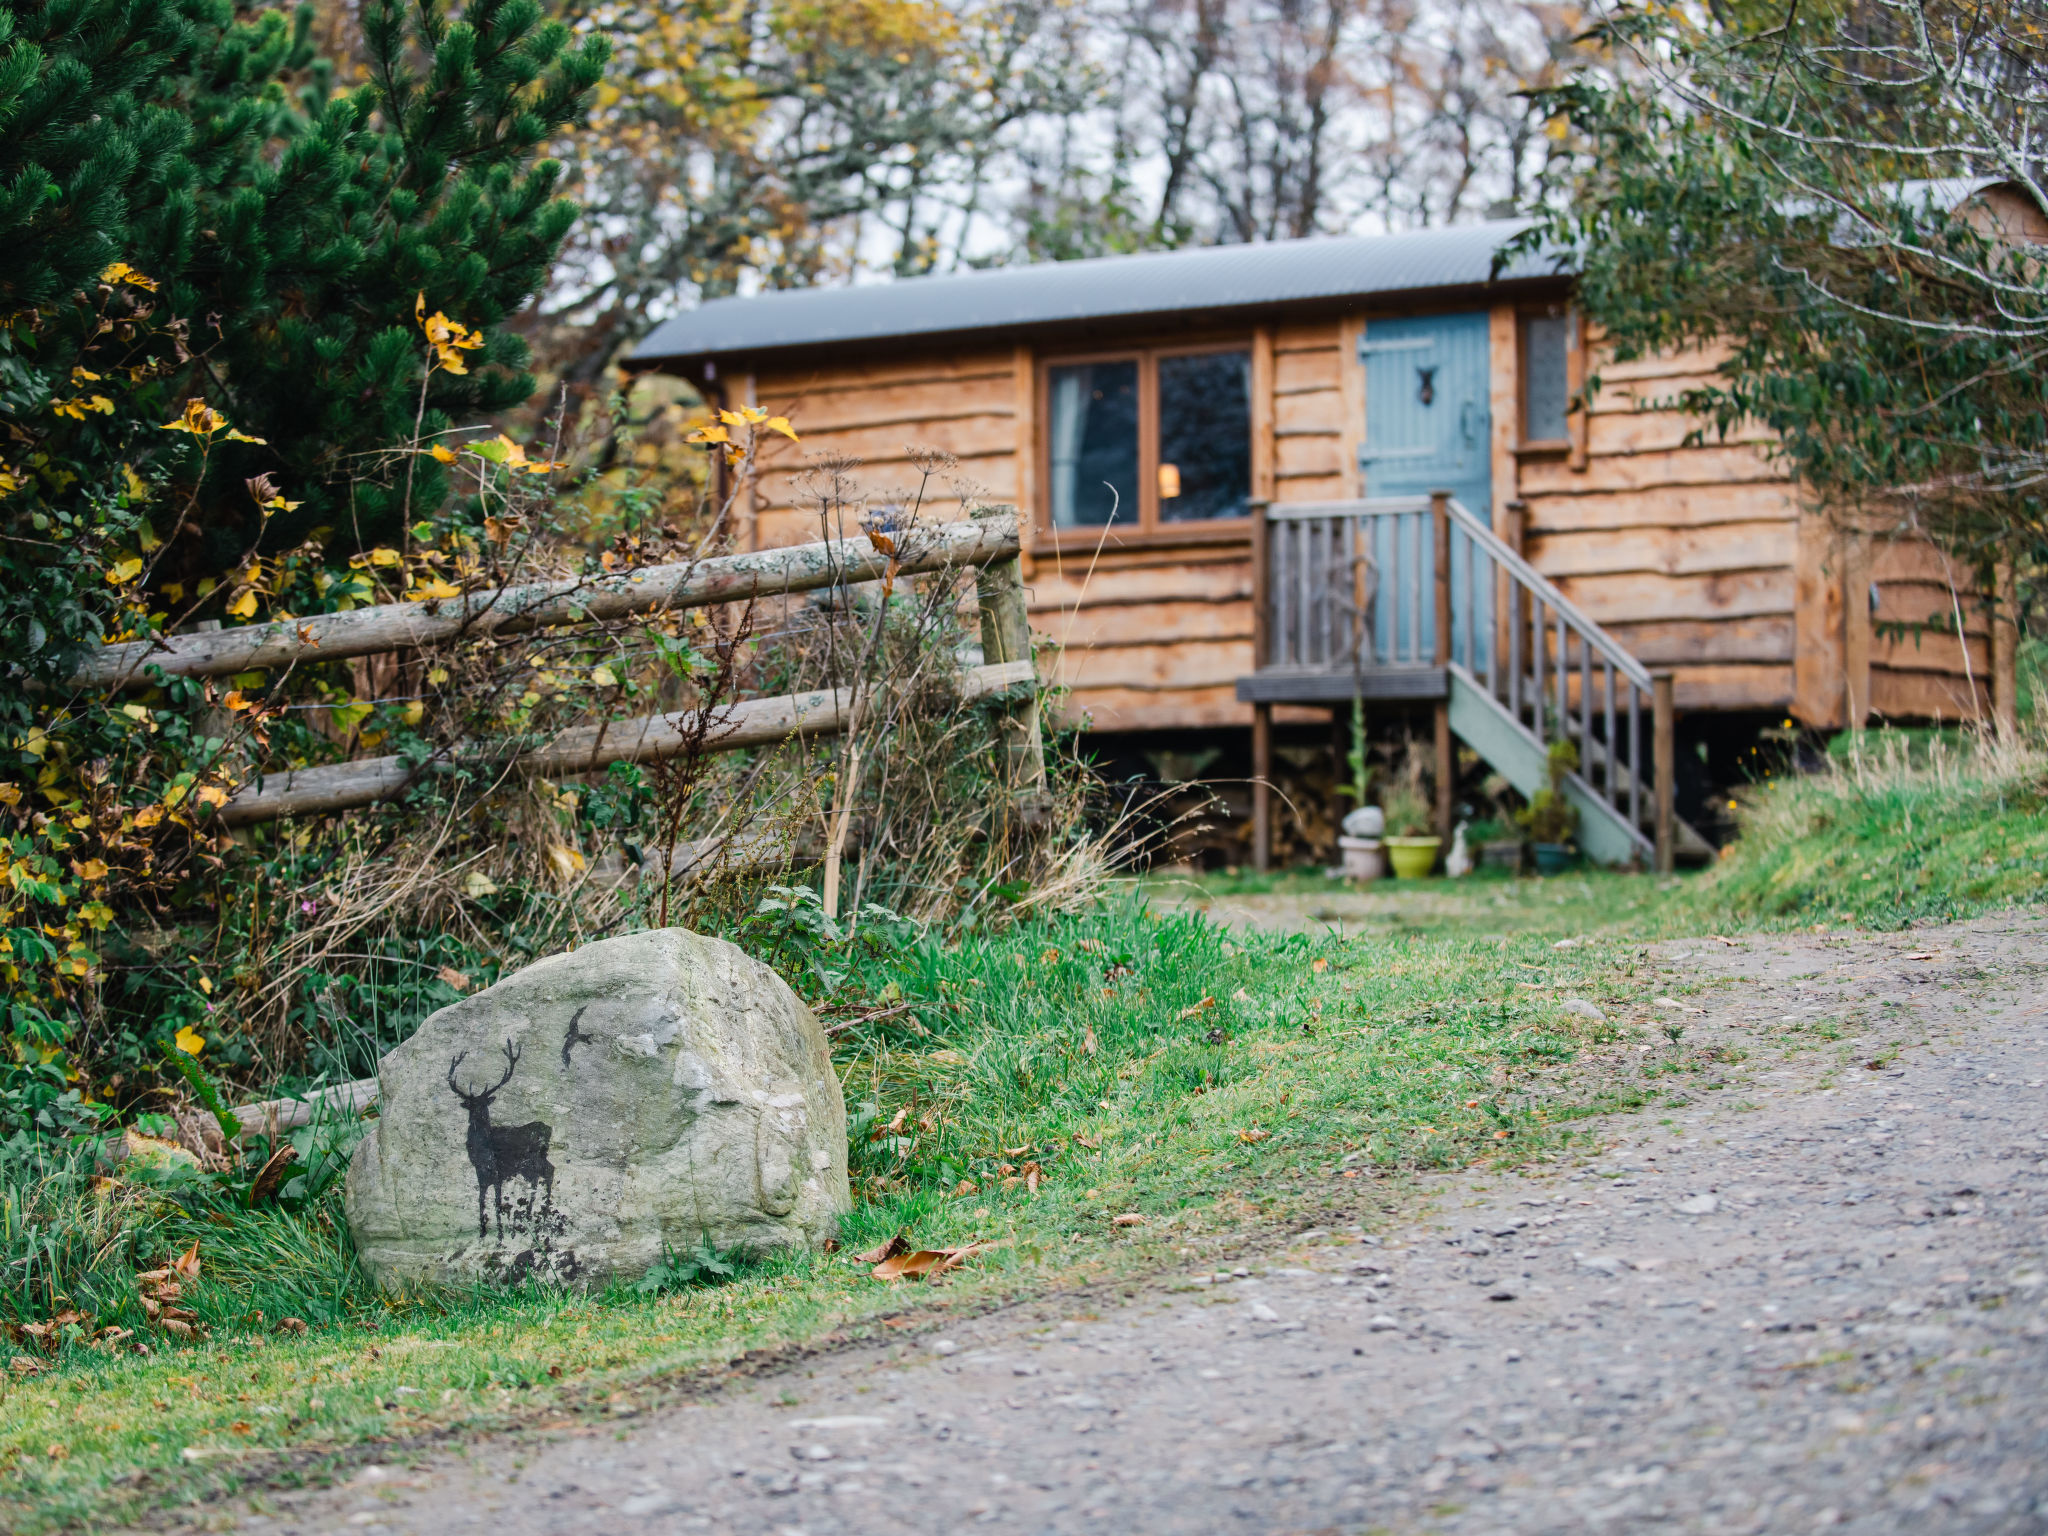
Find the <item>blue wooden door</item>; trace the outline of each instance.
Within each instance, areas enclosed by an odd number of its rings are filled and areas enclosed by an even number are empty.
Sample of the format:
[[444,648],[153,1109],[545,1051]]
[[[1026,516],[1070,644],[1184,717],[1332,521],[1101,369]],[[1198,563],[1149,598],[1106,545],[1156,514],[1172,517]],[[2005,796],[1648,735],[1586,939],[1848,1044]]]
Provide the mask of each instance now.
[[[1367,497],[1410,496],[1446,490],[1484,522],[1491,522],[1490,339],[1486,312],[1370,320],[1359,345],[1365,373],[1366,423],[1359,461]],[[1426,661],[1433,641],[1424,639],[1416,655],[1408,637],[1434,635],[1434,594],[1429,530],[1425,519],[1403,519],[1398,526],[1383,519],[1375,555],[1382,577],[1377,596],[1375,630],[1381,656],[1401,661]],[[1473,590],[1464,540],[1454,536],[1452,566],[1454,659],[1476,671],[1483,667],[1490,640],[1491,593],[1483,581]],[[1465,656],[1463,610],[1474,604],[1472,631],[1480,656]],[[1389,582],[1395,571],[1413,573],[1405,582]],[[1395,548],[1397,541],[1417,543],[1417,548]]]

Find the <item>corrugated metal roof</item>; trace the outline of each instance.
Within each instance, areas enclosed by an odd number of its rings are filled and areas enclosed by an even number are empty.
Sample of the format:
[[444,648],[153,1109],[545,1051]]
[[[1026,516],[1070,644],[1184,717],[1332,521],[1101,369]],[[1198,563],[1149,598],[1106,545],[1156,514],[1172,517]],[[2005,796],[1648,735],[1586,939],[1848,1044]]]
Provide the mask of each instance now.
[[[644,365],[792,347],[1025,327],[1074,320],[1127,318],[1336,298],[1379,296],[1487,283],[1498,248],[1528,226],[1526,220],[1505,220],[1376,236],[1326,237],[1108,257],[827,289],[784,290],[754,297],[712,300],[666,321],[636,348],[632,361]],[[1521,256],[1501,272],[1502,279],[1552,276],[1560,267],[1548,257]]]

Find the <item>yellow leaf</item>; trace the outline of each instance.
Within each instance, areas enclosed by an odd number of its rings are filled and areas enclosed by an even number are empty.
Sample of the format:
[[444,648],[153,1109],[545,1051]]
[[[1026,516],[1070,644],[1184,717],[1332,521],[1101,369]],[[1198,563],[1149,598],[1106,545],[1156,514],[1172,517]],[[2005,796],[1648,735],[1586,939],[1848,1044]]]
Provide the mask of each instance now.
[[380,567],[388,567],[400,565],[403,558],[399,551],[388,547],[373,548],[369,555],[370,563]]
[[418,601],[438,600],[461,597],[461,589],[434,574],[423,581],[418,581],[406,594],[409,600]]
[[140,273],[124,262],[116,262],[105,269],[100,276],[100,281],[107,284],[125,283],[131,286],[153,291],[159,286],[156,281]]
[[227,604],[226,611],[232,617],[247,619],[254,616],[258,603],[257,595],[253,589],[246,589]]
[[122,706],[122,713],[138,722],[148,722],[152,719],[151,711],[145,706],[131,703]]
[[162,425],[163,430],[178,431],[201,437],[209,437],[228,425],[225,416],[209,407],[202,398],[194,397],[188,400],[180,418]]
[[730,435],[723,426],[714,425],[698,429],[690,434],[687,440],[694,443],[709,444],[725,444],[731,441]]
[[118,562],[105,573],[105,578],[110,584],[120,585],[132,580],[141,573],[143,562],[139,557],[131,557]]
[[787,417],[777,416],[768,419],[763,424],[767,429],[785,436],[792,441],[800,441]]
[[455,452],[444,445],[437,443],[431,446],[428,451],[433,458],[442,463],[452,463],[456,461],[458,456]]
[[451,675],[448,668],[437,665],[428,672],[427,681],[434,686],[446,683]]
[[210,808],[216,808],[226,803],[229,798],[228,791],[217,786],[207,785],[196,789],[195,797],[201,805]]
[[134,823],[137,829],[146,829],[156,826],[162,821],[164,813],[162,807],[150,806],[140,810],[135,814]]
[[557,874],[566,879],[584,868],[585,862],[581,852],[565,845],[555,844],[548,848],[547,857]]
[[[175,1040],[177,1049],[189,1055],[197,1056],[204,1050],[206,1039],[198,1034],[188,1025],[180,1028],[176,1033]],[[201,976],[198,981],[202,989],[210,993],[212,987],[205,977]]]
[[241,690],[237,689],[231,691],[223,701],[225,708],[231,712],[238,712],[247,709],[251,706]]
[[18,786],[9,783],[0,785],[0,806],[12,807],[19,804],[21,799],[21,792]]
[[422,290],[416,298],[416,318],[437,358],[432,365],[457,375],[466,374],[467,368],[461,356],[461,351],[478,349],[485,343],[481,333],[472,331],[438,311],[429,317],[424,310],[424,295]]
[[102,379],[102,375],[81,366],[76,366],[71,371],[71,378],[73,382],[96,382]]
[[254,444],[267,445],[267,439],[244,433],[237,429],[231,429],[226,434],[230,440]]
[[72,867],[80,878],[90,881],[102,880],[107,876],[109,867],[103,860],[93,858],[83,861],[74,861]]
[[498,893],[499,887],[488,876],[479,871],[472,871],[466,878],[464,884],[465,894],[475,901]]
[[401,717],[406,725],[416,727],[422,722],[424,715],[424,705],[422,701],[414,700],[407,703],[401,712]]
[[618,679],[608,666],[601,665],[593,669],[591,676],[594,683],[601,687],[613,687],[617,686]]

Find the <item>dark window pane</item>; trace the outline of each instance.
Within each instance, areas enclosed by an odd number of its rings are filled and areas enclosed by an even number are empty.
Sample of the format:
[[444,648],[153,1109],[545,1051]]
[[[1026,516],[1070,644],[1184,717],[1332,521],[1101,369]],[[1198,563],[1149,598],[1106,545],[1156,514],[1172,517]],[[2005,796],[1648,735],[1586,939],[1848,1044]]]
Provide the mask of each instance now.
[[1051,507],[1055,527],[1100,526],[1113,520],[1134,525],[1138,518],[1139,449],[1138,442],[1137,365],[1134,360],[1060,367],[1050,369]]
[[1568,349],[1570,338],[1568,315],[1528,316],[1523,326],[1524,440],[1528,442],[1558,442],[1568,437],[1567,413],[1569,405]]
[[1250,357],[1245,351],[1161,357],[1158,364],[1160,407],[1160,518],[1166,522],[1247,516],[1251,484]]

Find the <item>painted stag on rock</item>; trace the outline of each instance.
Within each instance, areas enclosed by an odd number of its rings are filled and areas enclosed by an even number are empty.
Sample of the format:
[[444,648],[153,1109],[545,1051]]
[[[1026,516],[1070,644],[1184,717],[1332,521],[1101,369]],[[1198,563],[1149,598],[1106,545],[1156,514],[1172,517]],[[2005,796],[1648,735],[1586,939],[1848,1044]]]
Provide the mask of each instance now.
[[458,1053],[449,1064],[447,1082],[468,1115],[466,1150],[477,1178],[479,1237],[487,1236],[491,1227],[486,1214],[487,1194],[496,1217],[499,1237],[503,1236],[505,1207],[504,1188],[507,1179],[524,1179],[543,1202],[551,1202],[554,1168],[548,1157],[552,1134],[550,1125],[538,1121],[516,1126],[494,1126],[489,1119],[491,1102],[514,1074],[520,1053],[508,1039],[503,1049],[507,1064],[503,1077],[488,1089],[468,1092],[458,1084],[455,1074],[467,1052]]

